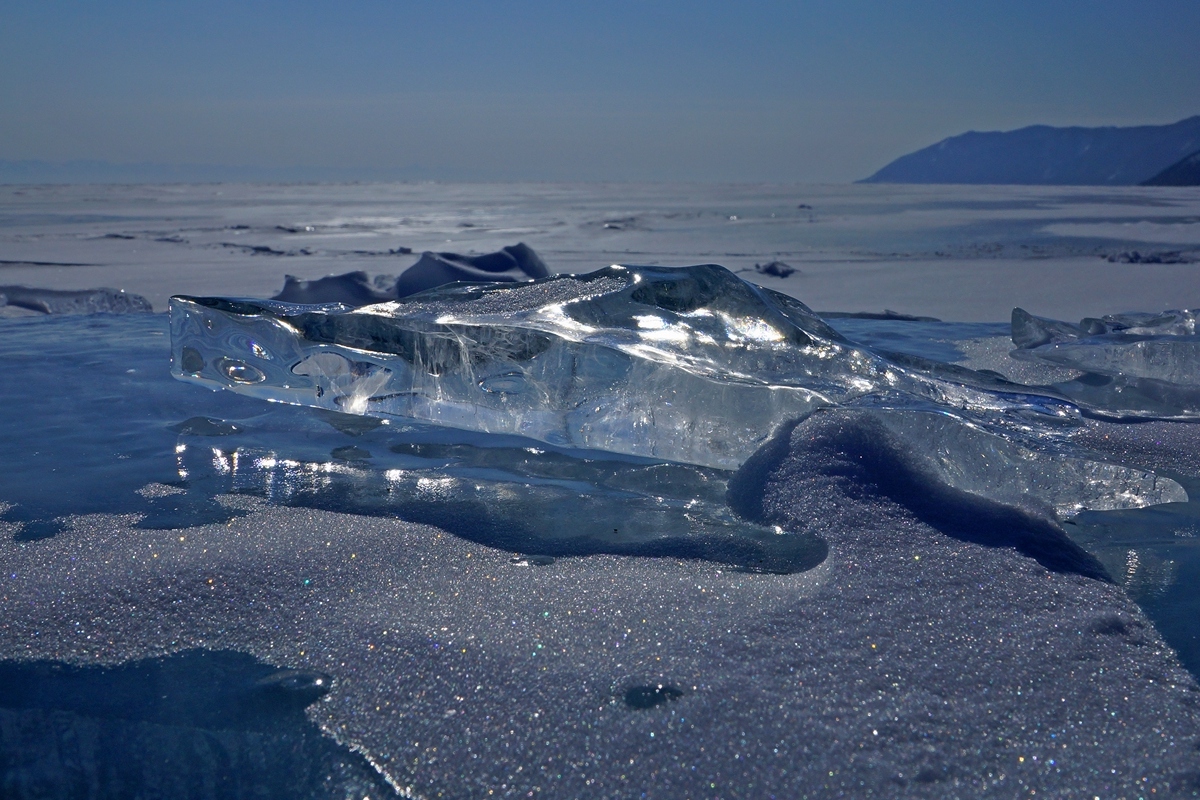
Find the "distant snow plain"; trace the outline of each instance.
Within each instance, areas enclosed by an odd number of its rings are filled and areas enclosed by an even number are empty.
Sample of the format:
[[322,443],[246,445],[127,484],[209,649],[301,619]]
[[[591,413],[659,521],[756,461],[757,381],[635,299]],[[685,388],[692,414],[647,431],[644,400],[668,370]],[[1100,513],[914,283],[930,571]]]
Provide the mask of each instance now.
[[531,246],[558,272],[585,272],[615,263],[670,265],[715,262],[753,277],[753,264],[782,259],[801,270],[787,281],[765,276],[762,283],[798,297],[815,310],[861,311],[881,308],[957,321],[1005,321],[1014,305],[1043,316],[1071,319],[1123,311],[1174,308],[1200,302],[1198,272],[1184,263],[1137,269],[1105,258],[1129,250],[1200,251],[1200,196],[1194,188],[856,185],[849,186],[458,184],[365,184],[361,185],[275,185],[0,186],[0,282],[69,289],[108,285],[145,295],[161,311],[171,294],[268,296],[280,290],[284,272],[306,279],[355,270],[395,275],[417,259],[388,252],[404,246],[414,251],[489,252],[521,239]]

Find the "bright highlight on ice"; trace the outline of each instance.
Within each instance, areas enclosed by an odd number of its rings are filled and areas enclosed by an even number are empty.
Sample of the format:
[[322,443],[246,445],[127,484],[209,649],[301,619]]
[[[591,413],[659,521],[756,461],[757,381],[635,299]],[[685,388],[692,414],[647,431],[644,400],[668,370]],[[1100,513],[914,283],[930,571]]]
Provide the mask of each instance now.
[[[1106,462],[1070,445],[1061,431],[1081,413],[1188,418],[1196,414],[1195,391],[1188,387],[1138,406],[1135,383],[1110,396],[1078,381],[1057,386],[1023,386],[992,375],[909,356],[900,361],[847,340],[796,299],[745,282],[720,266],[677,268],[615,266],[580,276],[561,276],[524,284],[455,284],[366,309],[176,296],[171,303],[174,375],[182,379],[271,400],[358,415],[402,418],[484,433],[518,435],[561,447],[601,451],[735,470],[784,425],[831,407],[857,408],[903,442],[932,480],[1007,504],[1043,509],[1057,516],[1185,501],[1188,495],[1177,482],[1149,472]],[[1169,337],[1156,345],[1159,349],[1189,348],[1190,342]]]

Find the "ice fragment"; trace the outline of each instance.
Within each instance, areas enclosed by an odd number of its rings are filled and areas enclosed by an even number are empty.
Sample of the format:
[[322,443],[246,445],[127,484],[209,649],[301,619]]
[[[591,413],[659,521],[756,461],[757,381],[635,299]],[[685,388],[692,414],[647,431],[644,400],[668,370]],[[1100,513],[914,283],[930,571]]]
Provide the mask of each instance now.
[[1020,309],[1014,309],[1012,319],[1013,357],[1073,368],[1086,374],[1074,380],[1054,385],[1053,390],[1088,410],[1105,415],[1137,418],[1200,419],[1200,337],[1196,330],[1196,310],[1172,310],[1156,314],[1142,313],[1120,314],[1082,320],[1078,325],[1035,317]]
[[171,300],[175,376],[268,399],[357,414],[404,417],[481,432],[515,434],[556,445],[601,450],[734,469],[783,422],[870,393],[898,391],[936,403],[1006,407],[1013,403],[979,387],[992,387],[996,381],[966,370],[942,367],[957,378],[949,382],[925,370],[919,359],[903,365],[850,343],[797,300],[744,282],[717,265],[674,268],[613,266],[584,276],[562,276],[520,285],[450,285],[403,300],[350,309],[340,305],[304,306],[265,301],[178,297]]
[[108,288],[81,290],[58,290],[12,286],[0,286],[0,303],[48,314],[140,313],[152,312],[150,303],[139,295]]
[[[938,482],[1009,505],[1031,507],[1055,516],[1187,500],[1180,485],[1149,473],[1105,463],[1070,448],[1064,428],[1074,424],[1074,411],[1049,387],[1025,387],[966,369],[902,354],[880,353],[846,340],[797,300],[745,282],[717,265],[682,268],[614,266],[583,276],[561,276],[521,285],[450,285],[403,300],[350,309],[340,305],[299,306],[267,301],[177,297],[170,302],[177,378],[267,399],[360,415],[406,418],[483,433],[517,435],[561,447],[597,450],[725,469],[737,468],[783,425],[828,407],[852,407],[876,416],[887,435],[900,439]],[[1028,318],[1029,341],[1076,342],[1089,335],[1083,328]]]

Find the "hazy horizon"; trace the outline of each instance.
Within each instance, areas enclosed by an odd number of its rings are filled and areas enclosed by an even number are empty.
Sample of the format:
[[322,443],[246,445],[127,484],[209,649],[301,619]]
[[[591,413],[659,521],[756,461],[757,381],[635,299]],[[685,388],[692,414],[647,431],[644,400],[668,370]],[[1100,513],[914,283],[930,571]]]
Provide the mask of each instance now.
[[1013,3],[1000,8],[965,8],[946,2],[919,2],[900,9],[873,1],[833,5],[762,2],[746,8],[713,2],[571,4],[456,2],[431,8],[405,3],[370,2],[335,10],[312,3],[208,4],[105,2],[88,5],[15,1],[7,7],[0,42],[0,162],[94,163],[92,169],[177,171],[180,180],[202,180],[206,168],[220,180],[366,180],[848,183],[865,177],[900,155],[968,130],[1010,130],[1032,124],[1100,126],[1172,123],[1200,112],[1200,53],[1193,45],[1200,7],[1184,0],[1143,3]]

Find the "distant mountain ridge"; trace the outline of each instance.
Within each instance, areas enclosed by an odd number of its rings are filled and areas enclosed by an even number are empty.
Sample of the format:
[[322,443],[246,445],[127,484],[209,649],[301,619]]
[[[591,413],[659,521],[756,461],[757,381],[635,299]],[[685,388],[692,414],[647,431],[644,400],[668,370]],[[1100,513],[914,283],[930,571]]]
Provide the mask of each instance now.
[[1200,114],[1169,125],[1125,127],[1057,127],[1037,125],[1006,132],[968,132],[942,141],[894,160],[860,183],[1099,185],[1137,185],[1146,181],[1200,150]]
[[1168,167],[1148,180],[1142,182],[1142,185],[1155,186],[1195,186],[1200,185],[1200,151],[1197,151]]

